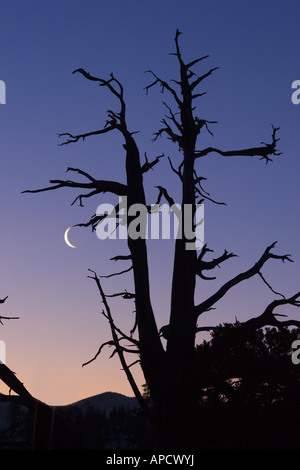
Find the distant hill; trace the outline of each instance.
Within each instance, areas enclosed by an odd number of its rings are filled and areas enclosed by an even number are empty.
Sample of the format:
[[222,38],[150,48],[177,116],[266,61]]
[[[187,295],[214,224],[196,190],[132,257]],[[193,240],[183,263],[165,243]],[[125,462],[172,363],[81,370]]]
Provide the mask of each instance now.
[[[66,449],[70,448],[77,449],[134,449],[141,445],[147,435],[147,426],[143,414],[138,412],[139,408],[136,398],[112,392],[106,392],[63,406],[53,407],[53,422],[54,426],[46,424],[43,417],[38,414],[39,422],[39,432],[45,431],[51,442],[51,448]],[[36,415],[22,406],[11,403],[0,402],[0,449],[32,449],[36,426]],[[61,416],[58,420],[54,416]]]
[[139,407],[137,401],[135,397],[128,397],[122,394],[111,392],[106,392],[101,394],[100,394],[80,400],[71,404],[64,406],[67,410],[73,407],[80,408],[82,412],[88,409],[92,408],[96,411],[104,412],[108,416],[113,409],[117,409],[123,407],[128,410],[132,410]]
[[[72,407],[78,408],[83,413],[89,409],[93,409],[97,412],[104,412],[108,416],[113,409],[123,408],[129,411],[138,408],[138,403],[135,397],[128,397],[120,393],[106,392],[94,396],[83,399],[67,405],[57,406],[56,408],[64,409],[69,412],[71,411]],[[14,407],[13,403],[7,402],[0,402],[0,431],[7,428],[9,425],[10,419],[10,415]],[[20,408],[24,413],[27,408],[21,407]]]

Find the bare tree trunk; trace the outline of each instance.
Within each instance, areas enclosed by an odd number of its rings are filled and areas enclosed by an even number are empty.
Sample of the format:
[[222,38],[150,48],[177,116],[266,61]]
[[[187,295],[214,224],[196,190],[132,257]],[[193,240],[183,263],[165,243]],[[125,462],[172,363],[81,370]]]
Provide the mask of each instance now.
[[[134,276],[135,294],[135,302],[137,323],[139,334],[139,345],[141,364],[147,384],[151,390],[153,401],[160,400],[161,390],[161,385],[163,370],[164,353],[155,320],[150,298],[150,289],[148,263],[146,241],[143,237],[135,239],[128,236],[128,245],[131,255]],[[128,193],[128,207],[132,207],[135,204],[140,204],[146,207],[146,201],[143,184],[143,179],[138,148],[129,133],[125,133],[126,139],[126,168]],[[131,224],[131,218],[128,216],[128,223]]]

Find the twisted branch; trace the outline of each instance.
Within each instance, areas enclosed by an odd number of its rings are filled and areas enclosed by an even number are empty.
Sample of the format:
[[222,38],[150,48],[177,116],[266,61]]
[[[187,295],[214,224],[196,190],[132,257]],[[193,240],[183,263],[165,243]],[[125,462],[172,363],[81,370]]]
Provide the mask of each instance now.
[[[93,270],[88,270],[93,273],[93,276],[88,276],[95,281],[97,286],[103,303],[105,308],[105,315],[109,322],[114,345],[115,345],[117,354],[118,354],[121,364],[124,370],[128,380],[137,399],[142,409],[151,421],[154,420],[151,413],[138,388],[124,357],[124,352],[122,347],[119,343],[120,339],[118,338],[117,331],[112,316],[110,308],[100,282],[99,278]],[[126,338],[132,341],[132,338]]]
[[86,177],[90,181],[86,183],[82,182],[78,182],[70,180],[50,180],[51,186],[39,189],[29,190],[22,191],[22,193],[36,193],[54,190],[66,187],[74,188],[93,189],[88,194],[78,195],[72,203],[72,205],[78,200],[81,207],[83,198],[88,198],[97,194],[109,192],[116,195],[120,196],[127,195],[127,185],[118,182],[106,180],[97,180],[92,177],[87,173],[79,169],[71,168],[69,167],[66,171],[71,171],[76,172]]
[[241,325],[240,330],[246,334],[254,330],[256,330],[265,326],[273,326],[281,329],[285,327],[294,326],[300,328],[300,321],[291,319],[284,321],[280,321],[275,317],[281,316],[285,316],[277,313],[274,313],[274,309],[279,306],[284,305],[290,305],[300,307],[300,291],[294,295],[288,298],[284,298],[275,300],[270,303],[262,314],[256,318],[252,318]]
[[224,252],[221,256],[214,259],[210,261],[204,261],[203,258],[208,251],[212,252],[213,250],[207,248],[207,244],[205,244],[202,248],[202,249],[197,259],[196,264],[196,274],[200,277],[205,280],[213,280],[217,278],[215,277],[208,277],[203,274],[202,271],[209,270],[211,270],[218,266],[219,267],[220,263],[221,263],[233,257],[234,257],[238,256],[233,253],[229,253],[226,249]]
[[270,259],[277,259],[282,260],[282,262],[288,261],[293,262],[289,255],[277,255],[271,252],[271,251],[275,246],[277,242],[275,242],[267,247],[265,251],[259,260],[248,270],[244,272],[239,274],[224,284],[217,292],[207,299],[195,307],[195,312],[196,318],[217,302],[232,288],[237,285],[243,281],[248,279],[259,273],[264,264]]
[[260,156],[262,160],[266,160],[266,163],[273,161],[270,155],[278,156],[282,154],[276,149],[277,143],[280,139],[276,137],[276,132],[281,128],[272,126],[273,131],[272,134],[272,142],[269,144],[263,142],[261,143],[265,145],[261,147],[254,147],[245,149],[237,150],[223,151],[219,149],[213,147],[209,147],[201,151],[195,151],[195,158],[203,157],[209,154],[214,152],[226,157],[239,156],[249,156],[251,157],[256,156]]

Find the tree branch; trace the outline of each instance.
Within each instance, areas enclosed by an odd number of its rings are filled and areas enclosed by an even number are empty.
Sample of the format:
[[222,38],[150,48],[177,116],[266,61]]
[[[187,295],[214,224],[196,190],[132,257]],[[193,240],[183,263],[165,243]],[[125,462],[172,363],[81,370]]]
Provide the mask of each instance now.
[[133,299],[135,298],[135,294],[131,293],[130,293],[125,290],[126,291],[118,293],[112,294],[110,295],[106,294],[106,297],[116,297],[120,296],[124,299]]
[[[110,75],[110,79],[106,80],[91,75],[83,69],[80,68],[73,71],[73,73],[80,73],[89,80],[95,81],[99,82],[99,86],[104,86],[108,88],[118,99],[120,101],[121,107],[120,113],[114,113],[109,110],[109,112],[113,120],[113,125],[115,125],[117,119],[119,119],[121,128],[122,131],[126,129],[125,116],[125,108],[126,108],[124,100],[124,92],[122,84],[116,79],[112,73]],[[116,83],[118,90],[112,85]]]
[[278,292],[276,292],[266,280],[261,272],[258,272],[258,274],[261,278],[263,281],[273,293],[282,297],[283,298],[284,298],[286,297],[282,294]]
[[19,396],[14,399],[11,395],[8,396],[1,394],[1,401],[17,401],[21,404],[33,410],[37,401],[28,391],[16,376],[14,372],[9,369],[6,365],[0,362],[0,379],[14,392]]
[[177,95],[176,91],[166,82],[159,78],[153,71],[149,70],[147,70],[146,73],[150,73],[151,74],[155,77],[155,81],[153,82],[149,85],[143,88],[146,90],[146,94],[148,94],[150,88],[156,85],[157,84],[159,84],[161,88],[161,90],[162,94],[166,88],[173,96],[175,100],[180,108],[182,107],[182,102]]
[[162,196],[164,196],[170,207],[175,205],[174,199],[170,196],[169,195],[167,191],[164,187],[160,186],[156,186],[157,189],[159,189],[159,193],[158,198],[156,202],[156,205],[159,205],[161,200]]
[[[2,320],[8,320],[15,319],[19,319],[19,317],[5,316],[0,315],[0,324],[4,325]],[[6,298],[0,299],[0,304],[6,303],[4,302],[7,300],[8,296],[4,297]]]
[[71,143],[75,143],[79,141],[81,138],[83,141],[88,137],[107,133],[117,128],[117,125],[112,122],[112,125],[109,126],[102,129],[85,133],[76,135],[74,135],[68,132],[60,133],[58,134],[59,138],[61,137],[68,136],[69,138],[65,141],[60,144],[57,144],[60,146],[67,145]]
[[290,305],[300,307],[300,292],[299,292],[289,298],[284,298],[275,300],[268,305],[263,313],[259,316],[251,319],[241,324],[239,329],[242,333],[246,334],[254,330],[256,330],[265,326],[272,326],[276,327],[281,328],[292,326],[300,327],[300,321],[289,319],[291,320],[281,321],[277,320],[276,316],[284,316],[273,312],[275,308],[282,305]]
[[168,103],[163,102],[163,104],[168,110],[170,114],[170,116],[166,116],[166,118],[172,121],[175,125],[181,134],[183,133],[183,129],[182,125],[178,122],[171,108],[166,104]]
[[117,352],[122,366],[124,370],[128,380],[137,399],[142,409],[151,421],[154,419],[137,386],[135,381],[127,364],[124,357],[124,353],[119,343],[119,339],[117,335],[116,330],[111,313],[110,308],[108,304],[100,282],[100,280],[96,273],[90,270],[94,275],[90,276],[96,283],[106,311],[106,315],[108,319],[110,325],[113,341],[116,347]]
[[[203,200],[206,199],[210,201],[215,204],[220,205],[227,205],[226,203],[217,201],[210,197],[207,192],[203,189],[200,183],[201,178],[202,179],[206,179],[207,178],[200,177],[194,184],[195,192],[198,193]],[[195,186],[199,183],[199,187]]]
[[[100,215],[95,214],[92,216],[88,222],[75,224],[74,226],[84,227],[88,227],[90,226],[92,227],[92,231],[96,230],[97,225],[101,223],[102,221],[108,217],[119,218],[124,216],[119,216],[119,212],[122,208],[122,203],[117,203],[114,207],[111,213],[109,214],[98,214]],[[91,192],[90,194],[85,197],[87,197],[92,196]],[[72,204],[74,204],[74,200]]]
[[192,90],[197,86],[199,85],[201,81],[202,81],[213,73],[214,71],[219,69],[219,67],[214,67],[206,73],[198,77],[194,82],[190,84],[191,90]]
[[203,60],[209,57],[209,55],[206,55],[201,57],[197,59],[196,59],[185,65],[186,70],[188,70],[193,66]]
[[72,168],[68,168],[67,171],[73,171],[78,173],[86,177],[89,181],[88,183],[78,182],[73,181],[69,180],[50,180],[50,183],[54,185],[39,189],[22,191],[22,193],[36,193],[59,189],[60,188],[68,187],[75,188],[92,189],[92,191],[86,194],[77,196],[73,202],[72,205],[79,199],[80,203],[80,206],[82,206],[82,198],[87,198],[97,194],[109,192],[119,196],[127,195],[127,185],[118,182],[106,180],[97,180],[93,178],[85,172],[81,170]]
[[76,168],[68,167],[66,171],[66,173],[72,171],[72,172],[76,172],[82,175],[86,178],[90,180],[91,182],[95,183],[97,180],[89,174],[86,172],[80,169]]
[[9,320],[14,319],[18,319],[21,317],[16,317],[4,316],[0,316],[0,324],[4,325],[3,324],[2,320]]
[[281,128],[277,127],[277,128],[272,125],[273,132],[272,135],[272,141],[269,145],[263,142],[261,143],[265,145],[262,147],[256,147],[239,150],[222,151],[222,150],[211,147],[209,147],[201,151],[195,152],[195,158],[203,157],[213,152],[217,153],[223,156],[229,157],[236,156],[261,156],[260,160],[265,159],[267,164],[269,161],[273,161],[270,155],[274,155],[277,156],[281,155],[281,152],[278,152],[276,148],[277,143],[280,139],[276,138],[276,132]]
[[95,361],[100,354],[103,348],[104,347],[108,345],[108,346],[112,346],[114,345],[114,341],[110,340],[111,341],[107,341],[102,344],[101,345],[98,350],[94,357],[88,361],[82,364],[82,368],[83,367]]
[[159,163],[159,160],[164,157],[164,154],[157,156],[153,161],[149,163],[148,158],[146,152],[145,153],[145,162],[142,166],[141,169],[142,173],[146,173],[147,172],[151,169],[158,163]]
[[168,159],[168,160],[171,168],[174,173],[179,177],[182,182],[183,180],[183,176],[180,170],[181,170],[181,167],[178,168],[178,170],[175,169],[169,156]]
[[195,307],[195,314],[197,318],[200,315],[222,298],[230,289],[243,281],[248,279],[259,273],[263,265],[270,259],[279,259],[285,261],[293,262],[289,255],[277,255],[271,252],[271,251],[275,246],[277,242],[275,242],[267,247],[265,251],[259,260],[248,270],[244,272],[239,274],[224,284],[217,292],[200,304]]
[[183,145],[183,140],[181,135],[175,133],[170,126],[166,121],[167,120],[163,119],[161,121],[165,126],[155,133],[154,134],[154,138],[151,140],[155,141],[164,133],[166,133],[168,135],[168,139],[172,141],[173,143],[177,142],[181,149]]
[[130,267],[120,272],[109,274],[111,275],[103,275],[99,277],[101,278],[108,278],[116,276],[121,275],[128,272],[133,269],[133,268],[132,264]]
[[[108,87],[111,92],[120,100],[123,100],[123,88],[120,82],[116,79],[112,73],[110,75],[110,79],[107,80],[93,76],[91,76],[89,72],[87,72],[82,68],[78,68],[72,72],[73,74],[77,73],[81,73],[83,76],[89,80],[99,82],[99,85]],[[116,83],[118,85],[119,91],[114,88],[112,84],[112,83]]]
[[204,275],[203,275],[202,271],[214,269],[217,265],[219,267],[220,263],[221,263],[233,257],[234,257],[238,256],[233,253],[228,253],[228,251],[224,249],[224,253],[221,256],[214,259],[210,261],[203,261],[203,258],[205,254],[209,251],[214,251],[207,248],[207,244],[205,244],[202,248],[202,249],[197,259],[196,264],[196,274],[200,277],[205,280],[213,280],[217,278],[215,277],[208,277]]
[[113,261],[126,260],[130,260],[132,259],[132,255],[131,254],[127,255],[118,255],[110,259]]

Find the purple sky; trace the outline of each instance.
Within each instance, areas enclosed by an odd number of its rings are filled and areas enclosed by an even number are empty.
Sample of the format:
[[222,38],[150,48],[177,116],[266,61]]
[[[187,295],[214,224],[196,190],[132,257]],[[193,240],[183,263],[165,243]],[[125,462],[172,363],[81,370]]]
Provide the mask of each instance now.
[[[23,1],[1,1],[1,29],[0,79],[6,82],[6,104],[0,106],[1,119],[0,252],[0,297],[9,296],[1,311],[1,315],[18,315],[21,319],[0,325],[0,339],[6,342],[8,364],[33,395],[50,404],[63,404],[109,390],[132,395],[116,357],[108,361],[110,350],[105,350],[97,361],[84,368],[80,365],[92,357],[100,344],[110,338],[108,328],[100,313],[102,307],[95,284],[87,277],[89,268],[102,275],[124,267],[108,261],[111,256],[126,253],[125,242],[99,240],[89,229],[71,228],[69,236],[76,249],[69,248],[62,239],[66,228],[88,220],[101,202],[113,202],[109,195],[88,200],[83,208],[71,204],[78,192],[69,189],[39,194],[20,194],[24,190],[47,186],[50,179],[68,178],[65,171],[69,166],[82,169],[101,179],[112,179],[124,182],[124,156],[121,137],[117,134],[94,137],[74,145],[59,147],[58,132],[79,133],[103,128],[106,118],[106,110],[119,105],[109,92],[72,71],[81,66],[94,75],[107,78],[111,72],[123,83],[127,105],[129,130],[140,132],[136,136],[143,157],[145,150],[150,159],[162,153],[179,162],[176,147],[163,139],[152,142],[152,134],[158,130],[165,110],[160,101],[172,103],[171,97],[153,88],[147,96],[143,88],[152,80],[144,71],[151,69],[164,79],[179,78],[176,58],[167,54],[174,51],[174,38],[177,27],[183,32],[180,43],[185,61],[209,54],[209,58],[194,69],[201,74],[216,66],[220,67],[201,87],[207,94],[198,100],[197,114],[200,118],[219,121],[212,128],[214,137],[204,133],[198,144],[199,149],[210,145],[226,150],[259,146],[261,141],[270,142],[273,124],[280,127],[279,149],[283,154],[268,165],[256,158],[225,158],[214,154],[197,162],[198,173],[207,178],[204,188],[217,200],[227,202],[227,207],[205,203],[205,242],[219,255],[226,249],[240,255],[226,263],[218,272],[218,281],[199,285],[197,299],[205,298],[230,277],[252,265],[268,245],[278,239],[277,253],[290,253],[296,262],[283,264],[270,261],[263,272],[275,290],[290,296],[298,291],[300,270],[299,173],[300,107],[291,103],[292,81],[300,79],[299,30],[300,4],[296,1],[219,1],[169,0],[87,1],[71,0]],[[246,319],[260,314],[274,296],[258,277],[239,287],[218,304],[218,309],[201,318],[199,325]],[[173,242],[150,242],[150,271],[154,306],[159,328],[168,322]],[[149,203],[154,203],[157,195],[154,185],[165,185],[176,200],[179,196],[177,181],[166,159],[144,177]],[[120,326],[133,326],[133,305],[113,302],[111,307]],[[130,288],[131,276],[106,280],[103,285],[107,294]],[[282,312],[299,316],[297,309]],[[138,384],[144,383],[139,373]]]

